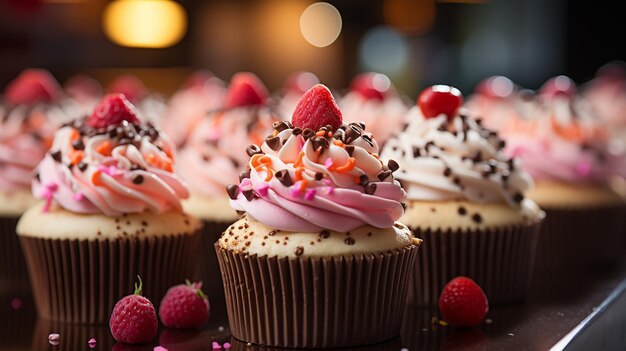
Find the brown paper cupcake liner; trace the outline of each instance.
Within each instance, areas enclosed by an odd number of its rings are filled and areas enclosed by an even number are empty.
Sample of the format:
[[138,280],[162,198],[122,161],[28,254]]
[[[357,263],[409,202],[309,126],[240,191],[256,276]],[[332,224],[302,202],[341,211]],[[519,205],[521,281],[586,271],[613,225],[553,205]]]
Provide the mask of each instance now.
[[382,253],[324,258],[287,258],[250,256],[222,249],[216,243],[215,247],[224,283],[230,329],[234,337],[242,341],[259,345],[292,348],[309,348],[342,347],[372,344],[391,339],[399,335],[402,316],[405,306],[409,277],[414,265],[418,247],[413,245],[406,248]]
[[493,228],[478,230],[426,229],[412,228],[414,235],[424,241],[421,252],[416,261],[415,270],[407,302],[414,305],[433,306],[437,305],[440,294],[444,286],[453,278],[459,276],[468,276],[481,286],[488,298],[490,304],[505,304],[521,301],[526,297],[530,285],[540,223],[530,225]]
[[[339,349],[339,351],[397,351],[401,350],[404,343],[400,338],[393,338],[393,339],[372,345],[364,345],[356,347],[348,347]],[[284,347],[276,348],[277,347],[268,348],[261,346],[255,346],[238,340],[233,337],[230,341],[232,351],[296,351],[302,349],[292,348],[282,348]],[[317,348],[313,349],[307,349],[311,351],[318,350],[329,350],[326,348]]]
[[29,291],[30,287],[25,260],[20,246],[18,237],[16,233],[16,227],[19,217],[0,217],[0,293],[21,293]]
[[620,261],[624,253],[624,243],[623,224],[625,211],[623,206],[611,206],[607,207],[582,209],[570,208],[545,208],[546,218],[542,226],[538,246],[538,251],[535,269],[535,281],[534,286],[538,289],[545,289],[558,288],[562,280],[576,274],[582,269],[605,269],[616,266]]
[[196,262],[199,243],[199,232],[189,234],[175,234],[167,236],[140,238],[125,238],[98,240],[72,240],[50,239],[20,236],[21,245],[24,251],[36,305],[40,317],[54,321],[87,324],[103,324],[108,322],[109,316],[116,302],[122,297],[131,293],[138,274],[142,278],[144,295],[157,305],[169,287],[179,284],[192,275]]
[[216,254],[213,246],[218,240],[221,235],[233,222],[218,222],[204,221],[204,227],[201,234],[201,243],[200,254],[198,258],[198,262],[194,276],[194,281],[203,281],[203,290],[208,296],[210,301],[218,300],[224,302],[224,289]]

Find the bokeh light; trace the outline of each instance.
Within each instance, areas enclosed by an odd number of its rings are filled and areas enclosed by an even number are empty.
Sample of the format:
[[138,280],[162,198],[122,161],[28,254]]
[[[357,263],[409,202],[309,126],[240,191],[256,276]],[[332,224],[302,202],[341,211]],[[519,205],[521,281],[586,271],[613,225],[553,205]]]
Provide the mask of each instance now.
[[432,28],[435,21],[436,8],[433,0],[385,0],[383,4],[383,14],[386,23],[403,32],[410,34],[423,34]]
[[164,0],[118,0],[107,5],[103,15],[103,25],[105,33],[110,40],[119,45],[128,47],[149,48],[163,48],[175,45],[183,38],[187,30],[187,16],[183,7],[174,1]]
[[311,5],[305,9],[300,18],[300,27],[303,37],[312,45],[319,47],[325,47],[331,45],[338,37],[342,28],[342,20],[339,11],[333,6],[324,2],[320,2]]
[[359,50],[359,59],[362,66],[367,70],[379,72],[391,75],[395,74],[405,69],[408,61],[408,49],[406,41],[400,34],[386,26],[379,26],[373,28],[366,33],[362,40]]

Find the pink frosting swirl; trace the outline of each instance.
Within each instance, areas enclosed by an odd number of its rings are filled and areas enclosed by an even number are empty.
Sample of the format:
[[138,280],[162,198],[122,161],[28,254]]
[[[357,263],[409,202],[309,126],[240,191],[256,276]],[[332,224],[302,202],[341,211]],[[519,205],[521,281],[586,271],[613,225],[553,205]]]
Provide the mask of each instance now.
[[174,159],[172,143],[151,124],[133,124],[126,121],[103,128],[94,128],[85,123],[87,119],[81,119],[63,127],[56,133],[51,149],[37,168],[36,178],[33,182],[33,192],[36,197],[46,199],[49,204],[53,200],[67,210],[80,213],[102,213],[113,216],[125,213],[139,213],[147,210],[158,213],[170,210],[182,211],[181,200],[188,197],[186,186],[182,179],[173,172]]
[[265,136],[273,130],[271,125],[279,119],[267,107],[249,106],[245,106],[227,110],[214,112],[205,117],[196,125],[189,139],[180,152],[179,163],[181,167],[181,173],[188,182],[192,193],[208,197],[224,197],[224,187],[237,181],[239,175],[244,169],[249,157],[243,150],[244,145],[260,144]]
[[57,103],[44,103],[26,104],[14,106],[10,104],[0,105],[0,190],[7,192],[20,191],[28,191],[31,185],[32,171],[42,159],[50,145],[54,131],[63,123],[79,116],[84,112],[76,102],[67,99]]
[[397,164],[392,161],[387,168],[378,158],[378,145],[371,135],[364,132],[364,126],[356,123],[344,125],[333,134],[324,127],[317,132],[307,129],[293,128],[289,122],[276,122],[274,133],[267,138],[260,148],[252,144],[247,150],[251,157],[249,163],[249,176],[245,174],[239,186],[233,185],[227,187],[233,209],[244,211],[262,223],[280,230],[309,232],[324,229],[345,232],[366,225],[389,229],[404,212],[402,202],[406,194],[391,173],[397,169]]

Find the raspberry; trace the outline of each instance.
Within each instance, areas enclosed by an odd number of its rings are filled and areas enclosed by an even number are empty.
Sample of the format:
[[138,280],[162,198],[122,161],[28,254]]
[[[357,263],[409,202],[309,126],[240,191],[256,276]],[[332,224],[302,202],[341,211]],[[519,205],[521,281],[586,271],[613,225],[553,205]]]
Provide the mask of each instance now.
[[154,306],[148,299],[142,296],[142,282],[139,276],[139,284],[135,284],[135,290],[134,294],[124,297],[117,302],[112,312],[109,324],[112,335],[116,341],[129,344],[141,344],[149,342],[156,336],[158,324],[158,320]]
[[366,99],[378,100],[383,101],[391,87],[391,83],[388,77],[382,74],[371,72],[361,74],[354,78],[351,84],[351,90],[359,93]]
[[296,72],[289,76],[285,83],[284,89],[298,94],[304,94],[308,90],[315,85],[320,83],[319,79],[314,73],[308,72],[303,71],[301,72]]
[[257,76],[248,72],[236,73],[232,79],[228,90],[225,102],[226,108],[233,108],[247,106],[262,105],[270,94]]
[[202,292],[201,287],[202,283],[191,283],[187,280],[186,284],[177,285],[170,288],[162,300],[159,309],[159,316],[163,324],[167,327],[179,329],[187,329],[200,327],[205,323],[209,315],[209,302],[207,296]]
[[540,89],[540,94],[548,98],[560,97],[571,97],[576,94],[577,89],[575,83],[568,77],[563,75],[559,75],[561,76],[554,77],[545,82]]
[[302,97],[295,108],[292,118],[293,125],[302,129],[309,128],[316,131],[325,126],[330,125],[333,131],[337,130],[342,124],[342,115],[329,89],[325,86],[321,84],[317,84],[307,91]]
[[484,319],[489,309],[487,298],[482,289],[474,281],[467,277],[461,276],[453,279],[444,287],[439,299],[439,309],[445,321],[455,326],[464,327],[469,327],[477,325]]
[[61,95],[61,89],[59,84],[49,71],[41,69],[29,69],[23,71],[20,75],[7,86],[5,90],[5,96],[9,103],[16,105],[21,104],[31,104],[39,102],[51,102],[57,100]]
[[144,84],[140,79],[133,75],[122,75],[113,80],[109,86],[108,93],[113,93],[122,94],[130,101],[135,103],[146,97],[148,94],[148,90]]
[[495,99],[505,99],[511,96],[515,90],[515,86],[513,82],[508,78],[503,76],[492,76],[481,81],[477,86],[475,92],[483,96]]
[[122,123],[123,120],[133,124],[139,124],[137,113],[133,105],[121,94],[107,94],[95,108],[93,112],[87,121],[87,124],[96,128],[104,128],[110,125],[117,125]]
[[425,118],[434,118],[442,114],[446,115],[449,121],[453,118],[458,110],[463,104],[463,97],[460,91],[456,88],[445,85],[436,85],[423,90],[418,99],[418,105]]

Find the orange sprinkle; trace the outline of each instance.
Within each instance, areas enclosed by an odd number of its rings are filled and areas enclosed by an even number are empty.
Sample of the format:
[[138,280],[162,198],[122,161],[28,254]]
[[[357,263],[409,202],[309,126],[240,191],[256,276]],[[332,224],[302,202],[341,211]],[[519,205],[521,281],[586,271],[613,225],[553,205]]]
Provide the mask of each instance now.
[[317,132],[316,131],[316,136],[323,136],[327,133],[325,131],[321,130]]
[[356,177],[355,176],[354,181],[356,184],[360,184],[361,180],[360,182],[360,177]]
[[71,165],[75,165],[82,161],[82,160],[84,156],[84,152],[83,151],[79,151],[75,150],[71,152],[69,156]]
[[267,169],[265,170],[267,174],[265,180],[267,182],[272,179],[274,175],[273,171],[269,168],[265,168]]
[[70,136],[70,140],[73,141],[79,139],[80,135],[79,133],[76,129],[72,129],[71,135]]
[[300,191],[302,192],[306,189],[307,185],[307,181],[303,179],[302,178],[300,185]]
[[158,161],[156,160],[156,156],[153,154],[148,154],[147,156],[146,154],[146,159],[147,163],[154,166],[158,166]]
[[297,180],[301,180],[303,179],[302,174],[304,170],[304,167],[297,167],[295,173],[295,179]]
[[165,158],[163,162],[162,163],[163,169],[169,172],[173,172],[172,160],[169,158]]
[[105,141],[96,148],[96,151],[101,154],[106,156],[110,156],[111,155],[112,147],[111,143],[109,141]]
[[328,134],[329,137],[332,137],[333,136],[333,132],[331,131],[329,131]]
[[272,134],[274,137],[278,135],[279,134],[278,130],[274,130],[274,132]]
[[298,167],[302,166],[302,161],[304,154],[303,150],[302,152],[301,150],[295,162],[294,163],[294,167]]
[[94,172],[91,179],[93,184],[97,186],[101,186],[104,185],[101,178],[101,172],[102,171],[98,170]]
[[351,156],[347,163],[341,166],[336,167],[336,171],[341,173],[350,171],[354,168],[356,160],[352,157]]
[[255,168],[260,165],[259,158],[263,155],[259,154],[256,154],[251,157],[251,163]]
[[343,142],[339,140],[335,140],[334,139],[333,144],[340,147],[344,147],[345,146]]

